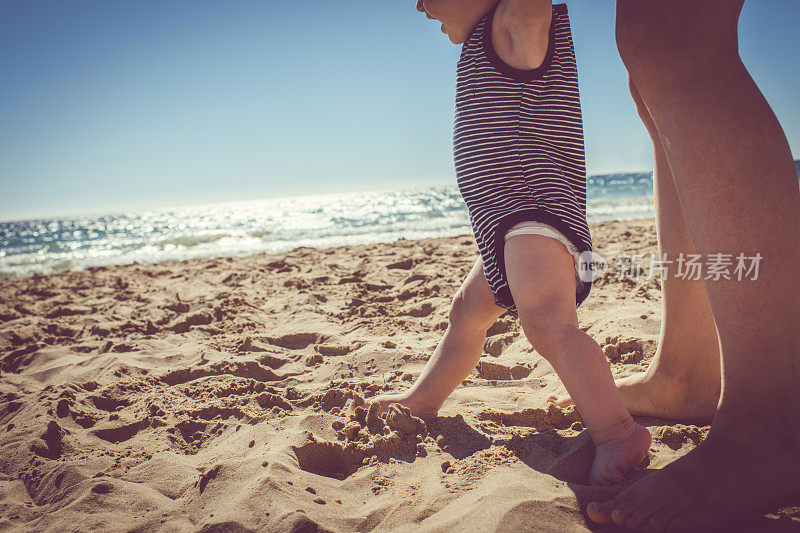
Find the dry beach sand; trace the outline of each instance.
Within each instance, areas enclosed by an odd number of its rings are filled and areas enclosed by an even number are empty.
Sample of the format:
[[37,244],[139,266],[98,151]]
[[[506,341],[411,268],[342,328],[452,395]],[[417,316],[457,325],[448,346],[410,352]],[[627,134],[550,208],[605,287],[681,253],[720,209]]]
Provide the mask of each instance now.
[[[619,489],[585,486],[594,448],[574,409],[546,408],[545,396],[562,388],[550,365],[531,349],[513,317],[502,317],[489,332],[480,365],[443,406],[440,418],[426,424],[396,407],[383,419],[359,406],[378,392],[404,390],[420,372],[446,325],[449,301],[477,255],[471,236],[323,249],[302,248],[284,254],[112,267],[1,281],[0,293],[0,530],[210,531],[583,531],[590,528],[582,511],[589,499],[609,497]],[[644,371],[654,351],[660,323],[660,293],[657,279],[617,280],[612,267],[579,311],[582,326],[605,347],[616,376]],[[692,449],[707,434],[706,422],[641,419],[655,437],[640,477]],[[597,223],[592,229],[598,251],[606,257],[656,251],[652,220]],[[764,517],[751,531],[784,531],[800,526],[800,508],[788,508]]]

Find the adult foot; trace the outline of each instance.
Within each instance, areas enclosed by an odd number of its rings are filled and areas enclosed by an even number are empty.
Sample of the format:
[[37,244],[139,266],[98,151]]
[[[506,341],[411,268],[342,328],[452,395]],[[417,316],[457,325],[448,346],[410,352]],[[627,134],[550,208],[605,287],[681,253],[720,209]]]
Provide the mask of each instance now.
[[[616,380],[616,385],[623,403],[630,413],[635,416],[646,416],[666,419],[683,420],[694,420],[700,422],[711,422],[716,412],[720,389],[719,382],[710,382],[689,377],[672,377],[668,378],[660,376],[658,371],[648,371]],[[550,395],[546,400],[561,407],[565,407],[574,403],[569,395]]]
[[381,395],[375,397],[367,401],[367,407],[373,403],[378,404],[378,414],[381,414],[387,410],[391,404],[398,403],[407,407],[411,410],[412,414],[426,421],[437,418],[438,414],[438,407],[425,402],[417,396],[410,392],[406,391],[401,393]]
[[705,442],[681,458],[659,471],[644,477],[612,499],[603,503],[590,503],[587,508],[588,517],[599,524],[608,525],[613,524],[649,533],[720,530],[743,526],[747,521],[756,519],[783,506],[797,504],[800,500],[800,443],[791,440],[765,436],[760,444],[744,443],[732,436],[722,436],[713,431]]
[[628,474],[642,462],[646,455],[651,444],[651,435],[647,429],[634,422],[630,421],[623,434],[611,440],[596,445],[595,458],[590,473],[590,485],[610,485],[624,482]]

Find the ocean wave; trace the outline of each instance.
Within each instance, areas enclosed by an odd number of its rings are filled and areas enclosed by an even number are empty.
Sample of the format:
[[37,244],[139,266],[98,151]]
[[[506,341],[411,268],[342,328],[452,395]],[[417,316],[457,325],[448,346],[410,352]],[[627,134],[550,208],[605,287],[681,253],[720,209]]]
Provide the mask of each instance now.
[[215,242],[226,237],[226,234],[213,234],[211,235],[182,235],[164,239],[152,244],[153,246],[158,248],[165,249],[173,247],[180,247],[189,248]]
[[[0,278],[113,264],[154,263],[201,257],[239,256],[262,252],[276,253],[302,246],[325,247],[466,234],[471,232],[468,214],[456,187],[432,187],[423,189],[305,196],[190,206],[111,215],[67,217],[0,223]],[[588,185],[587,215],[590,221],[653,216],[651,175],[646,173],[591,176]]]

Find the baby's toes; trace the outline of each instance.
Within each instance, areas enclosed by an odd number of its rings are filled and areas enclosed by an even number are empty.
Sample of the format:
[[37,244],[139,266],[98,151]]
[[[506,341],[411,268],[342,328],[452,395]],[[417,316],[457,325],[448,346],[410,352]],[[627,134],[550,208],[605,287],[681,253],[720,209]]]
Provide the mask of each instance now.
[[365,406],[368,410],[371,404],[378,404],[378,415],[379,415],[386,411],[392,403],[402,403],[401,398],[399,398],[399,395],[381,395],[372,398],[366,401]]
[[547,402],[553,404],[557,405],[559,407],[566,407],[574,404],[569,395],[560,396],[556,394],[552,394],[547,397]]

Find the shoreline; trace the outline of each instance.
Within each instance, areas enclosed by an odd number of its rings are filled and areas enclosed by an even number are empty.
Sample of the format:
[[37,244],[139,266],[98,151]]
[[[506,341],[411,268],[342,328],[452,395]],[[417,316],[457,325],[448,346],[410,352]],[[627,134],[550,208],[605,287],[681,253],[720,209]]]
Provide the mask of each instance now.
[[[585,486],[594,448],[575,411],[546,407],[546,396],[564,390],[547,362],[531,349],[514,318],[503,316],[490,330],[479,366],[442,406],[439,418],[422,426],[401,412],[381,431],[349,416],[349,408],[380,392],[405,390],[420,373],[447,323],[448,303],[478,255],[472,235],[321,248],[298,248],[288,252],[140,265],[110,266],[0,280],[0,528],[14,530],[98,529],[103,530],[321,531],[481,529],[507,531],[534,526],[541,529],[589,531],[582,509],[590,498],[611,496],[617,489]],[[616,279],[613,264],[578,311],[581,326],[608,350],[616,378],[643,371],[654,354],[662,315],[658,280]],[[653,434],[654,444],[639,477],[696,447],[709,429],[704,422],[636,418]],[[597,252],[609,259],[620,254],[655,253],[656,239],[652,218],[590,223]],[[800,507],[779,510],[749,530],[799,526]]]
[[[308,246],[304,245],[278,252],[258,252],[237,254],[200,256],[152,262],[145,262],[135,261],[127,263],[113,263],[55,270],[51,272],[34,272],[21,275],[17,275],[0,271],[0,282],[9,279],[22,279],[55,275],[72,272],[91,271],[101,268],[179,264],[193,260],[218,260],[230,258],[242,259],[259,255],[279,255],[293,252],[294,250],[307,248],[318,250],[325,250],[358,246],[364,246],[372,244],[391,244],[401,241],[448,238],[472,237],[471,233],[467,231],[459,234],[406,239],[405,236],[386,241],[380,240],[368,243],[346,244],[338,244],[322,247]],[[593,228],[599,225],[618,222],[644,223],[654,221],[653,217],[639,217],[633,218],[607,220],[589,223],[590,231],[594,234]]]

